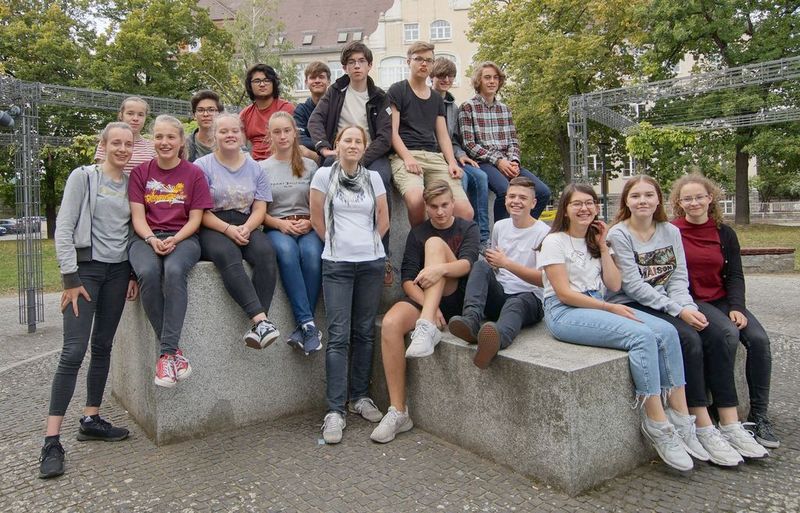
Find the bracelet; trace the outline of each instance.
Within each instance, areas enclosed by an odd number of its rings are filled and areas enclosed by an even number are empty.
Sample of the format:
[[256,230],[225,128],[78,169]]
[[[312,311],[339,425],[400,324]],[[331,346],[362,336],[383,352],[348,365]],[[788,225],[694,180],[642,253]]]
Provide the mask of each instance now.
[[232,224],[228,224],[228,225],[222,233],[224,234],[228,231],[226,230],[229,229],[231,225]]
[[143,239],[145,243],[149,244],[150,239],[154,238],[156,237],[154,233],[153,235],[148,236]]

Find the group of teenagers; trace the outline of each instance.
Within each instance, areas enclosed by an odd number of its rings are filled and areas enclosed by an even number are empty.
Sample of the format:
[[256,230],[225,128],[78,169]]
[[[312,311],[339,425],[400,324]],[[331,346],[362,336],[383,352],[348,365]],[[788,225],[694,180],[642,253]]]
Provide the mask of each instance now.
[[[334,82],[325,63],[310,63],[305,74],[311,98],[296,107],[280,98],[280,79],[272,68],[259,63],[247,72],[245,87],[252,103],[238,115],[226,113],[214,91],[199,91],[190,102],[198,128],[187,135],[180,120],[164,114],[155,118],[150,139],[141,135],[149,113],[146,101],[133,96],[123,102],[117,119],[102,130],[94,164],[78,167],[68,178],[56,223],[55,246],[62,277],[63,348],[53,381],[39,476],[47,479],[64,473],[64,451],[59,435],[85,353],[91,346],[86,403],[79,424],[77,440],[120,441],[130,433],[98,415],[109,370],[112,342],[126,301],[139,298],[160,345],[154,383],[169,388],[191,376],[193,366],[178,345],[188,303],[187,275],[200,258],[215,263],[227,291],[252,322],[242,339],[249,348],[262,349],[281,337],[268,313],[279,273],[297,325],[285,343],[307,356],[322,349],[323,334],[313,321],[318,297],[323,293],[327,326],[325,355],[327,409],[321,431],[326,444],[341,442],[348,411],[377,424],[370,438],[384,444],[413,427],[406,399],[406,359],[431,356],[445,329],[477,347],[473,363],[482,370],[525,328],[544,319],[553,336],[566,342],[627,350],[636,397],[644,412],[641,430],[667,464],[684,471],[693,468],[692,458],[734,467],[746,458],[760,458],[779,445],[767,416],[771,368],[769,341],[763,328],[745,307],[744,280],[735,232],[722,222],[718,187],[698,174],[677,180],[671,198],[675,220],[668,221],[660,185],[647,175],[629,178],[622,193],[619,214],[610,230],[598,217],[599,201],[592,187],[572,183],[561,193],[553,226],[537,220],[551,195],[547,186],[520,165],[519,145],[509,109],[496,96],[506,77],[491,61],[478,64],[471,80],[477,95],[457,108],[449,91],[457,72],[451,60],[434,58],[433,45],[415,42],[408,50],[409,77],[383,92],[369,77],[373,53],[361,42],[346,44],[340,58],[346,74]],[[383,316],[380,342],[390,404],[384,415],[369,396],[376,319],[383,287],[393,283],[395,271],[388,262],[389,188],[392,180],[406,203],[410,224],[399,278],[404,295]],[[751,431],[739,422],[733,365],[739,342],[746,345]],[[488,190],[495,192],[494,227],[488,227]]]

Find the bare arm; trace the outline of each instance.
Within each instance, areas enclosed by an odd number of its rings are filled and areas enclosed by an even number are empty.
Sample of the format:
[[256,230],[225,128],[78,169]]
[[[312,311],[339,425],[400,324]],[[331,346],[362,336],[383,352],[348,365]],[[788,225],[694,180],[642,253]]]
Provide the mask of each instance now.
[[311,222],[313,228],[321,240],[325,242],[326,232],[326,228],[324,216],[324,202],[325,196],[321,191],[314,189],[310,189],[310,202]]

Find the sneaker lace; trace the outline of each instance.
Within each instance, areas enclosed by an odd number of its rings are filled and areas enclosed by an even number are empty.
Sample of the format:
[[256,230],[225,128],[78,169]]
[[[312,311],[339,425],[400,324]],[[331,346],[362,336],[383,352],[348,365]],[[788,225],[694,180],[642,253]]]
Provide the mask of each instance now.
[[103,418],[98,415],[96,419],[93,418],[94,422],[100,427],[103,429],[107,429],[112,427],[112,424]]
[[723,436],[723,435],[716,427],[712,427],[708,434],[709,434],[707,441],[708,443],[718,449],[724,449],[729,447],[728,443]]
[[54,450],[62,454],[62,456],[65,452],[62,445],[58,442],[52,442],[47,444],[46,444],[42,453],[39,458],[39,462],[41,462],[48,458]]
[[340,422],[339,414],[334,412],[326,414],[323,421],[322,430],[325,431],[334,424],[339,424]]
[[182,361],[186,361],[185,358],[181,355],[176,354],[173,359],[166,359],[163,363],[167,377],[176,378],[177,374],[177,367],[179,357]]
[[371,398],[366,397],[361,399],[357,402],[355,406],[356,410],[360,413],[366,408],[371,407],[377,410],[377,407]]

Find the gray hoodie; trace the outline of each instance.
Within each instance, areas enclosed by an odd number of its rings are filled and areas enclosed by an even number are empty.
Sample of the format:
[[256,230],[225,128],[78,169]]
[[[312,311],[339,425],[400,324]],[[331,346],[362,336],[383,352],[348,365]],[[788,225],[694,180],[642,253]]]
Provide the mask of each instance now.
[[655,232],[648,242],[642,242],[632,234],[625,223],[621,222],[613,226],[609,231],[607,238],[614,252],[614,259],[621,273],[622,279],[622,290],[608,295],[607,300],[614,303],[627,303],[634,302],[677,317],[683,308],[698,309],[689,292],[688,274],[680,230],[669,222],[657,222]]
[[[98,163],[81,167],[74,169],[67,179],[61,204],[56,221],[56,227],[54,236],[56,255],[62,276],[63,288],[74,288],[82,285],[78,272],[78,262],[87,262],[92,260],[92,220],[96,203],[99,182],[102,171]],[[128,176],[123,174],[123,179],[127,188]]]

